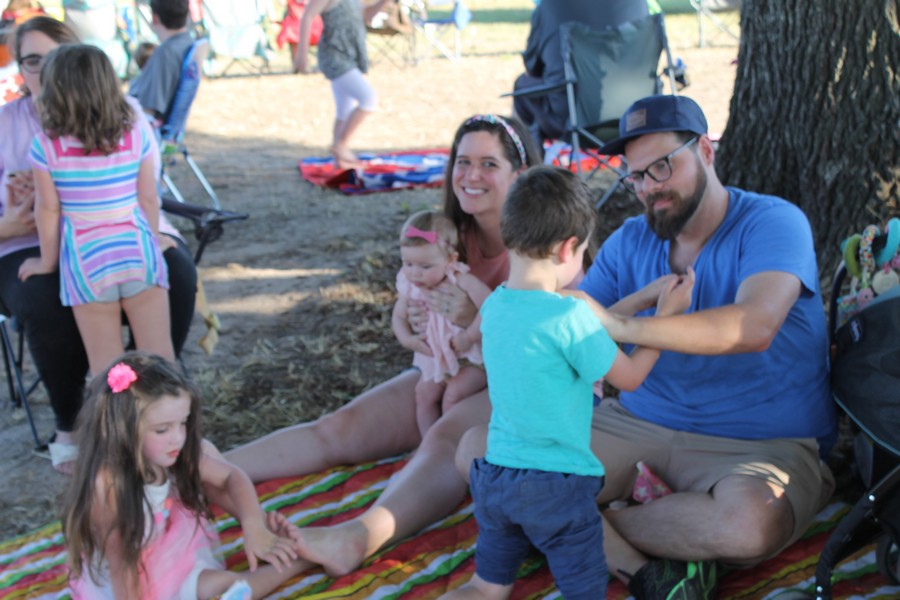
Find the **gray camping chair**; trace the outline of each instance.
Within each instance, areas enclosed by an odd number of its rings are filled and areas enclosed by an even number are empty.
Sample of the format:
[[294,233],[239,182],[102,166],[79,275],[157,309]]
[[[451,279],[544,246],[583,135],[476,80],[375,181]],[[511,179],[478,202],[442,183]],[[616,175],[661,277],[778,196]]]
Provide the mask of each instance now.
[[[656,14],[608,28],[594,29],[577,22],[564,23],[559,31],[566,77],[563,82],[515,91],[513,95],[543,95],[565,88],[568,102],[568,125],[566,135],[572,146],[572,158],[579,173],[589,178],[596,170],[583,174],[580,157],[582,152],[596,159],[599,164],[613,170],[621,176],[623,172],[612,165],[607,158],[595,152],[606,141],[617,137],[619,118],[635,100],[662,92],[662,84],[657,70],[661,54],[666,51],[666,72],[673,94],[676,87],[672,57],[668,47],[663,14]],[[612,186],[597,202],[598,209],[606,202],[618,186]]]

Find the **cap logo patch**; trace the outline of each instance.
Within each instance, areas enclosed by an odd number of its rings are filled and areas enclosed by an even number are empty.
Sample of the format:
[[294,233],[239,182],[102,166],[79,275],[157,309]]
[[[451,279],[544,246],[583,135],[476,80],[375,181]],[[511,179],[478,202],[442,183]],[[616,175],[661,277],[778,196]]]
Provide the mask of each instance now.
[[646,109],[639,109],[630,113],[626,116],[625,131],[628,132],[646,126],[647,118],[647,113]]

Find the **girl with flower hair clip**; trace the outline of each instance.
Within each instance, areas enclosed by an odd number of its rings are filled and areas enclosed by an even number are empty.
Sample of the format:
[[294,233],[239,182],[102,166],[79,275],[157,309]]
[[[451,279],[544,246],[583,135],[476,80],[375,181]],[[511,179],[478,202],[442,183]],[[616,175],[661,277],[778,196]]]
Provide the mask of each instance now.
[[[150,353],[129,352],[91,383],[89,397],[78,418],[83,443],[65,504],[63,526],[68,553],[73,599],[140,598],[144,600],[192,600],[219,597],[230,600],[262,597],[310,564],[298,559],[291,538],[297,529],[278,513],[263,513],[251,481],[244,472],[226,460],[212,444],[200,437],[200,393],[176,365]],[[217,504],[241,521],[250,573],[228,572],[213,550],[218,538],[210,524],[209,502]],[[271,564],[258,566],[260,558]]]
[[439,212],[423,211],[411,215],[402,228],[400,238],[401,267],[396,284],[398,295],[392,314],[392,328],[399,342],[414,353],[413,365],[420,370],[421,375],[415,387],[416,421],[422,436],[446,412],[456,403],[485,388],[487,384],[480,348],[480,319],[476,318],[467,328],[461,328],[440,312],[429,310],[424,332],[415,334],[408,320],[409,301],[427,301],[431,290],[448,280],[465,291],[476,307],[480,307],[490,293],[490,288],[469,272],[468,266],[459,261],[457,229],[450,218]]

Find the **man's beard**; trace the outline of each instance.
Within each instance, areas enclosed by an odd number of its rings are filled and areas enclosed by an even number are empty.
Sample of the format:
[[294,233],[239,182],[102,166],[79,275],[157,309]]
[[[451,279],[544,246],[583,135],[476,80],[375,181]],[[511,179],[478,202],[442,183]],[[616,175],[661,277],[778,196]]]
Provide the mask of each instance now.
[[[647,206],[646,217],[648,224],[658,237],[664,240],[674,240],[681,232],[698,208],[707,186],[708,178],[702,166],[698,170],[693,194],[686,198],[673,191],[660,192],[647,197],[645,201]],[[654,211],[653,207],[657,200],[672,200],[669,208],[661,212]]]

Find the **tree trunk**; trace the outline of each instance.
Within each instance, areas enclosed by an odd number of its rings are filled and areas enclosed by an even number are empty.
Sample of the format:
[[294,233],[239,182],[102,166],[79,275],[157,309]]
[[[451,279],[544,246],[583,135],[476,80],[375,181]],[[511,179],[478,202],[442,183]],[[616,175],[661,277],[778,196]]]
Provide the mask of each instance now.
[[738,67],[729,118],[717,158],[719,175],[726,184],[787,198],[804,210],[812,224],[822,278],[829,277],[840,258],[840,241],[870,223],[885,223],[887,216],[900,212],[900,18],[898,0],[743,0]]

